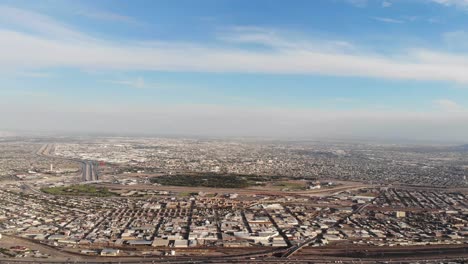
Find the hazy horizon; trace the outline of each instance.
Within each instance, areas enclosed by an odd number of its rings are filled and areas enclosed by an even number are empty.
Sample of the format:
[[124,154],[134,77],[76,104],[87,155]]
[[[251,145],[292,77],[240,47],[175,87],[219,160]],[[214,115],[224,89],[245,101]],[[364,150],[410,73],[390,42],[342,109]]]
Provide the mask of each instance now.
[[45,1],[37,2],[0,0],[0,131],[22,131],[72,134],[163,135],[186,135],[216,137],[264,137],[269,138],[391,140],[437,142],[468,142],[468,33],[465,29],[468,22],[468,3],[464,0],[359,0],[297,1],[289,4],[282,1],[180,1]]

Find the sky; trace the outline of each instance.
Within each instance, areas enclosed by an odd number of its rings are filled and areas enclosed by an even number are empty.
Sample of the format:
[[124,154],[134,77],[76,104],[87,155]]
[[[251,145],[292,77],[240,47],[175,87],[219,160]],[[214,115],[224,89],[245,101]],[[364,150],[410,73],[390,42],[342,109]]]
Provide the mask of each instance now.
[[175,135],[282,138],[295,139],[384,139],[456,142],[468,142],[468,0],[254,0],[103,0],[99,1],[59,0],[30,1],[26,0],[0,0],[0,131],[75,133],[83,134],[102,133],[121,135]]

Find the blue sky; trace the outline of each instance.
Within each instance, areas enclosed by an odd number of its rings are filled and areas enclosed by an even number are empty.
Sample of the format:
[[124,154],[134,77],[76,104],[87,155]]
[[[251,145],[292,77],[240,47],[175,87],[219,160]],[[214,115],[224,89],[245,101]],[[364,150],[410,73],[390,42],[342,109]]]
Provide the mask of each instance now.
[[[0,112],[0,129],[14,131],[98,132],[233,136],[263,136],[297,138],[385,138],[468,141],[468,33],[468,0],[328,0],[306,1],[245,0],[87,1],[14,1],[0,0]],[[86,127],[80,122],[90,122]]]

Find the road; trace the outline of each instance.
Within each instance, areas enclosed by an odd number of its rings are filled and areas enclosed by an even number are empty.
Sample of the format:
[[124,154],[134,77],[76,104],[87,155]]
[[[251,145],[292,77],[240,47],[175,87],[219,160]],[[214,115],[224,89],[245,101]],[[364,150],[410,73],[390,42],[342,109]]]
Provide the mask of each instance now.
[[55,156],[51,154],[51,153],[54,148],[54,144],[44,144],[36,153],[37,155],[41,155],[51,157],[58,159],[61,159],[73,161],[81,163],[81,174],[82,172],[81,181],[84,182],[94,182],[99,180],[99,175],[98,175],[96,163],[94,161],[66,158]]
[[92,161],[85,160],[80,162],[82,162],[82,181],[85,182],[98,181],[99,179],[95,163]]

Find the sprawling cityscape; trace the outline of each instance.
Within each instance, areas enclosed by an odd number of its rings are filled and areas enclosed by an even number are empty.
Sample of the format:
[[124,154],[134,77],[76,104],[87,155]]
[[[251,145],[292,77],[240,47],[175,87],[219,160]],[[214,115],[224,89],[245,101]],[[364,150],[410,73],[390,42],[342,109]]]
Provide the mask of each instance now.
[[50,0],[0,0],[0,264],[307,264],[468,264],[468,0]]
[[381,261],[392,259],[403,262],[452,260],[464,261],[467,256],[468,230],[468,152],[463,145],[408,145],[367,143],[270,141],[170,138],[63,138],[55,141],[50,138],[10,138],[0,140],[1,159],[0,174],[0,259],[11,263],[92,262],[118,261],[124,263],[138,261],[152,263],[239,263],[265,261],[276,263],[351,261]]

